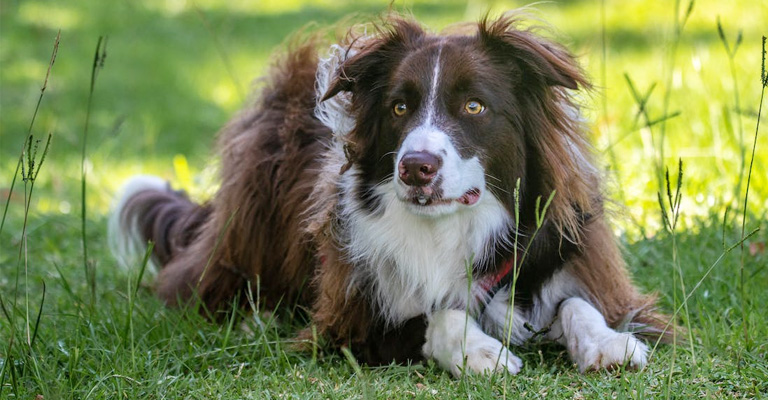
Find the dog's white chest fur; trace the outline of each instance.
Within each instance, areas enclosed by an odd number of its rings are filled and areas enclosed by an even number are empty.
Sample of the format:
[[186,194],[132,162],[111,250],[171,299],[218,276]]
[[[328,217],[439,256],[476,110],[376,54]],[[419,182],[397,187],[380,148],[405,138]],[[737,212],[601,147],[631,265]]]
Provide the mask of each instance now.
[[486,194],[475,207],[439,217],[432,217],[416,215],[407,210],[404,204],[397,199],[391,184],[383,184],[376,190],[381,199],[383,212],[372,215],[361,209],[353,195],[343,197],[342,204],[342,213],[347,214],[345,253],[356,266],[352,279],[356,285],[370,285],[379,311],[388,322],[395,324],[421,314],[429,314],[434,310],[448,307],[463,309],[477,298],[478,285],[468,286],[473,261],[492,256],[495,237],[503,236],[509,220],[507,211],[490,193]]

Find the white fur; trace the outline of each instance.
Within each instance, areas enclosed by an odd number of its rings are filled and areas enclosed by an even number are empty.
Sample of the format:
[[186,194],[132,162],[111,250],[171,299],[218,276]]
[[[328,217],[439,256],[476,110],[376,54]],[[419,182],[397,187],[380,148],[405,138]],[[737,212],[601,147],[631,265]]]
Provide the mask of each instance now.
[[329,56],[319,61],[316,74],[315,88],[317,103],[315,109],[315,116],[325,125],[330,128],[336,138],[344,140],[349,134],[353,128],[355,123],[354,116],[349,112],[351,105],[351,98],[350,94],[346,92],[342,92],[327,100],[321,101],[331,86],[336,77],[340,66],[347,58],[352,56],[358,52],[355,48],[347,49],[339,45],[332,45],[329,51]]
[[475,206],[436,218],[415,215],[395,196],[391,179],[376,189],[382,204],[381,211],[372,214],[360,208],[355,191],[356,170],[354,166],[343,176],[341,185],[345,195],[341,196],[341,218],[345,223],[346,232],[344,241],[345,252],[358,267],[352,276],[357,284],[370,283],[382,314],[389,323],[397,323],[418,315],[449,307],[463,307],[476,301],[476,289],[468,289],[467,268],[471,269],[471,262],[493,256],[493,238],[506,234],[510,218],[502,204],[492,195],[483,196]]
[[522,361],[514,355],[496,339],[489,336],[482,331],[477,323],[463,311],[457,310],[442,310],[429,317],[426,341],[422,349],[424,355],[437,361],[440,366],[450,371],[454,376],[459,377],[465,372],[478,373],[483,373],[499,371],[506,371],[512,374],[517,374],[522,367]]
[[442,44],[440,44],[438,50],[438,54],[436,58],[434,67],[433,68],[433,74],[430,86],[430,91],[427,102],[427,110],[426,125],[430,125],[433,123],[433,119],[435,115],[435,103],[437,96],[437,89],[439,81],[440,73],[441,69],[440,64],[440,58],[442,51]]
[[[143,239],[137,228],[137,215],[127,221],[123,221],[121,215],[128,199],[139,192],[146,190],[171,191],[168,182],[158,177],[149,175],[136,175],[125,182],[120,190],[112,209],[108,222],[108,242],[111,251],[120,266],[127,269],[137,267],[144,257],[147,243]],[[156,267],[150,257],[150,271],[156,271]]]
[[618,332],[608,327],[604,318],[599,311],[586,301],[580,298],[574,297],[564,301],[560,307],[558,317],[550,335],[558,338],[559,342],[566,346],[570,356],[581,372],[594,369],[618,367],[625,365],[631,368],[643,368],[647,363],[648,346],[628,332]]
[[[398,162],[407,152],[418,152],[425,151],[442,157],[442,166],[432,181],[440,181],[444,199],[457,199],[473,188],[479,189],[481,198],[490,195],[485,187],[485,172],[478,158],[462,159],[450,138],[445,132],[430,124],[423,124],[408,133],[397,154],[393,168],[395,176],[398,172]],[[411,204],[408,194],[409,187],[400,179],[394,180],[395,192],[413,213],[433,216],[449,214],[467,206],[454,201],[449,204],[442,204],[425,207]]]

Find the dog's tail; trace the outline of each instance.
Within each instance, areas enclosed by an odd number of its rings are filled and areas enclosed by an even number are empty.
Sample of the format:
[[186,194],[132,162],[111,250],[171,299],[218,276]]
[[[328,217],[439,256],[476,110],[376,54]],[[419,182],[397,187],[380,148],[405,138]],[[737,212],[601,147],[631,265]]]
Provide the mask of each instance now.
[[183,191],[173,191],[168,182],[154,176],[135,176],[125,183],[110,216],[108,231],[110,248],[121,266],[128,268],[137,266],[145,256],[148,242],[153,242],[153,252],[150,260],[153,265],[161,267],[168,263],[177,253],[187,247],[196,236],[200,226],[206,221],[210,213],[210,207],[192,202]]

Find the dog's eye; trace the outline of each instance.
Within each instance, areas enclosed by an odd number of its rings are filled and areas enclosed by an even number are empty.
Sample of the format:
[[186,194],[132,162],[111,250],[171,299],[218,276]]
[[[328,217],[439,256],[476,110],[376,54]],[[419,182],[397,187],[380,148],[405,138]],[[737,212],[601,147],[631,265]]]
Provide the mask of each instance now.
[[470,100],[465,103],[464,108],[464,109],[468,114],[472,115],[476,115],[480,114],[485,110],[485,106],[483,104],[476,100]]
[[405,103],[399,102],[394,105],[393,110],[394,114],[397,116],[403,116],[407,111],[407,106]]

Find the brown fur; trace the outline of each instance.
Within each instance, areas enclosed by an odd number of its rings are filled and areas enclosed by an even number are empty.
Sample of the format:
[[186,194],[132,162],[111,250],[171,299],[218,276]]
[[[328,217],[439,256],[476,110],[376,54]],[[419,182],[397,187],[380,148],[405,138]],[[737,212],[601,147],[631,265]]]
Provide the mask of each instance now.
[[241,304],[247,281],[255,288],[258,282],[264,305],[274,308],[279,302],[310,304],[311,292],[304,289],[313,274],[315,261],[310,239],[303,233],[301,217],[308,206],[307,199],[314,187],[313,180],[320,168],[319,158],[330,135],[329,130],[311,116],[315,103],[314,80],[317,57],[314,44],[307,44],[290,53],[274,68],[257,104],[246,110],[222,131],[219,141],[222,177],[221,187],[209,206],[212,211],[195,242],[165,265],[158,279],[158,295],[170,304],[177,304],[177,299],[190,300],[193,288],[211,311],[225,308],[234,295],[239,295]]
[[[501,41],[505,45],[523,52],[522,56],[533,69],[543,75],[552,89],[539,92],[541,96],[532,96],[536,110],[525,114],[530,118],[537,134],[533,136],[536,146],[542,153],[541,168],[548,179],[543,181],[542,195],[557,191],[549,212],[562,235],[571,240],[579,242],[579,213],[590,214],[599,213],[602,206],[599,202],[602,196],[600,191],[599,178],[594,171],[586,170],[583,161],[593,165],[591,157],[592,148],[582,133],[582,127],[571,117],[565,114],[563,107],[553,106],[559,103],[577,108],[562,88],[574,89],[588,89],[592,87],[568,51],[557,45],[542,40],[531,30],[522,30],[518,28],[519,21],[514,15],[494,21],[483,19],[480,23],[480,33],[489,40]],[[588,159],[582,161],[574,159],[568,146],[573,146]]]

